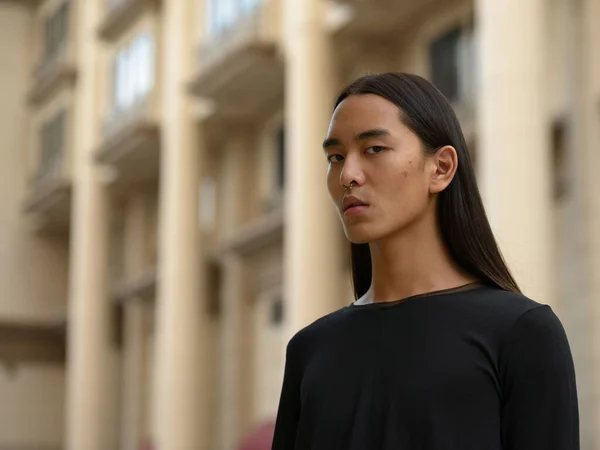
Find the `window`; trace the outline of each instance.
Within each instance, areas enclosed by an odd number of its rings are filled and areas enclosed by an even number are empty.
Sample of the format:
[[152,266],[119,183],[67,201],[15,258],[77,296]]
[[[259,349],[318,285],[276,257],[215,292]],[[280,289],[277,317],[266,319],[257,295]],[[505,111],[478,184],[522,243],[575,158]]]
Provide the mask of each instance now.
[[115,9],[120,6],[124,3],[124,0],[107,0],[107,6],[109,10]]
[[277,131],[275,136],[276,160],[276,166],[277,176],[276,185],[278,189],[283,189],[285,181],[285,129],[282,125]]
[[38,178],[49,176],[59,176],[62,168],[62,160],[64,151],[65,139],[65,133],[66,113],[62,110],[42,126],[41,133],[41,149],[40,162],[38,170]]
[[261,205],[262,213],[270,213],[281,208],[286,180],[285,179],[286,153],[285,144],[286,136],[285,123],[281,112],[274,116],[265,124],[260,136],[258,154],[259,159],[257,176],[259,184],[259,189],[262,207]]
[[230,27],[244,16],[252,13],[261,0],[207,0],[208,35],[218,35]]
[[218,262],[211,261],[204,266],[206,271],[206,301],[205,305],[208,313],[211,317],[219,317],[222,311],[221,298],[221,290],[223,279],[222,269]]
[[276,297],[272,302],[271,306],[270,317],[270,323],[273,327],[282,324],[284,316],[284,305],[283,301],[281,297]]
[[114,105],[116,110],[127,110],[140,100],[143,99],[152,88],[154,81],[154,43],[152,37],[149,33],[144,33],[137,38],[128,46],[122,49],[117,55],[115,59],[113,71],[114,83]]
[[475,41],[473,24],[460,26],[449,31],[434,40],[430,45],[429,53],[430,61],[431,80],[450,102],[467,101],[471,99],[475,88],[474,84],[475,60]]
[[564,121],[557,121],[552,128],[552,146],[553,152],[552,156],[553,164],[553,176],[554,180],[553,187],[553,191],[555,201],[561,201],[568,193],[568,184],[569,184],[567,152],[567,133],[566,126]]
[[68,2],[65,2],[52,14],[45,20],[44,54],[44,58],[46,61],[54,58],[64,46],[66,42],[68,32],[69,6]]
[[207,177],[202,180],[200,188],[200,196],[199,194],[200,202],[199,208],[200,222],[201,230],[208,232],[214,229],[216,217],[216,185],[215,180],[211,177]]
[[243,12],[247,13],[252,12],[255,7],[260,3],[260,0],[242,0],[241,2],[242,4],[242,8]]

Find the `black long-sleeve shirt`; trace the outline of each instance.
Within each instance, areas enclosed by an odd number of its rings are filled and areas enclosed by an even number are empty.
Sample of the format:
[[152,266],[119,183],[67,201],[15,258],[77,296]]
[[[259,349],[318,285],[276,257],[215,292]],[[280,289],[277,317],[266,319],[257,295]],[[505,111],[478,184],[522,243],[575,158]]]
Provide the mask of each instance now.
[[285,372],[272,450],[579,450],[579,420],[574,367],[570,348],[562,325],[551,308],[520,295],[483,285],[471,290],[413,297],[397,302],[347,306],[318,320],[295,335],[288,343]]

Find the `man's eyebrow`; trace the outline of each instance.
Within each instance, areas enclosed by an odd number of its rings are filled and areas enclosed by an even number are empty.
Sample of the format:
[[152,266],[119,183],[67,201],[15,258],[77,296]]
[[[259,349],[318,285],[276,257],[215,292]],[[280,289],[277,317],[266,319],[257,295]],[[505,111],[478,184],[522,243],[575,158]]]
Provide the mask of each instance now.
[[[391,136],[391,132],[389,130],[381,128],[375,128],[358,133],[355,137],[355,140],[359,141],[374,137]],[[336,138],[327,138],[323,143],[323,149],[326,150],[330,147],[342,145],[341,144],[340,140]]]
[[342,145],[338,138],[327,138],[329,139],[325,139],[323,143],[323,150],[327,150],[330,147]]
[[381,128],[374,128],[376,129],[371,129],[360,133],[356,135],[355,140],[363,140],[374,137],[387,136],[391,136],[391,132],[389,130]]

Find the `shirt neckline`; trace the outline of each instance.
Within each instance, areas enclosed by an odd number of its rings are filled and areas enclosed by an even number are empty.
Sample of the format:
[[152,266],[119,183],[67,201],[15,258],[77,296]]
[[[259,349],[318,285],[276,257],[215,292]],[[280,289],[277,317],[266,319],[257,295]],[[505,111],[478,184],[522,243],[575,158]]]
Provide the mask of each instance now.
[[360,310],[383,309],[403,304],[408,301],[420,298],[438,297],[442,296],[475,291],[487,287],[487,285],[480,281],[476,281],[452,288],[449,288],[433,291],[417,294],[397,300],[385,302],[378,302],[361,305],[357,305],[353,302],[345,307],[351,310]]

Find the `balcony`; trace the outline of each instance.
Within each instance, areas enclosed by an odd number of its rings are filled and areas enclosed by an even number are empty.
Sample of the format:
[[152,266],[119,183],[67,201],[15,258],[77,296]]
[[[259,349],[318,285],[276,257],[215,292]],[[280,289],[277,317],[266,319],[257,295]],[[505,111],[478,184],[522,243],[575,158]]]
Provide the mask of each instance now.
[[265,248],[275,245],[281,244],[283,237],[283,220],[284,222],[283,208],[276,208],[262,215],[251,223],[243,227],[232,236],[226,237],[221,249],[223,255],[229,252],[234,252],[240,255],[245,256],[258,253]]
[[43,150],[42,161],[37,172],[32,178],[30,184],[30,190],[25,201],[24,211],[32,216],[34,220],[34,227],[38,232],[61,233],[68,231],[70,223],[71,199],[71,181],[66,169],[64,148]]
[[133,106],[125,110],[113,112],[107,119],[103,131],[104,136],[102,144],[95,153],[96,162],[115,169],[115,186],[122,189],[134,184],[156,183],[158,179],[160,158],[160,134],[159,121],[155,114],[154,99],[154,93],[150,93],[142,99],[138,100]]
[[284,232],[284,213],[283,208],[277,208],[256,218],[249,223],[241,227],[229,236],[225,236],[221,244],[218,259],[222,264],[226,259],[226,254],[233,253],[244,259],[250,271],[248,278],[252,280],[250,289],[263,289],[267,286],[273,286],[281,283],[282,275],[281,269]]
[[334,34],[345,37],[351,40],[365,38],[380,38],[390,34],[400,32],[405,28],[413,24],[419,23],[421,19],[443,6],[456,2],[456,0],[421,0],[417,1],[409,0],[338,0],[338,5],[350,9],[349,20],[344,20],[344,26],[334,30]]
[[125,304],[126,302],[136,298],[142,299],[146,301],[154,301],[156,294],[156,287],[157,269],[154,267],[149,269],[139,276],[133,279],[120,282],[113,293],[113,297],[117,304]]
[[28,95],[30,103],[37,105],[45,101],[51,95],[62,87],[68,87],[73,85],[76,79],[76,67],[70,46],[68,44],[64,44],[53,54],[46,56],[38,65],[33,76],[33,84]]
[[66,327],[63,320],[59,323],[50,322],[46,323],[23,323],[16,321],[1,321],[0,326],[0,359],[14,363],[43,363],[64,364],[66,357]]
[[157,8],[161,0],[106,0],[106,13],[98,29],[98,34],[100,38],[108,42],[114,41],[127,29],[147,11],[151,11]]
[[284,68],[283,60],[279,52],[278,34],[280,2],[275,0],[264,0],[250,11],[242,14],[230,27],[213,36],[209,36],[199,51],[199,62],[196,73],[190,83],[190,91],[194,94],[211,100],[219,117],[229,119],[245,119],[253,116],[261,106],[280,100],[283,96]]

